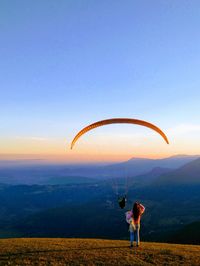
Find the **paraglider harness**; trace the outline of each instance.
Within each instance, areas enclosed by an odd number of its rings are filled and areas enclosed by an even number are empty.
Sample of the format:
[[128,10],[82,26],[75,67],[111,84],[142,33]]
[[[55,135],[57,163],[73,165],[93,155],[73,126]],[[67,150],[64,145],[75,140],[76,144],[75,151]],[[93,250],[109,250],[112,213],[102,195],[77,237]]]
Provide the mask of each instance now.
[[125,206],[127,201],[126,194],[125,196],[119,197],[118,198],[118,203],[121,209],[123,209]]

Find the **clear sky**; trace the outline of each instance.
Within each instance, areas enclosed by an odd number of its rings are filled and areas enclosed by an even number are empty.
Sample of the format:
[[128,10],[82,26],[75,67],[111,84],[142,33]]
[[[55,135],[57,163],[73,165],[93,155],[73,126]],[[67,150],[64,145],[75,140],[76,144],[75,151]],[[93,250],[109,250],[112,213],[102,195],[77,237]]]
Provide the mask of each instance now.
[[[63,159],[67,161],[108,160],[120,160],[132,157],[162,157],[177,154],[200,154],[200,30],[200,0],[151,0],[134,1],[104,0],[97,1],[91,0],[44,0],[40,1],[18,0],[0,0],[0,7],[0,158],[30,157]],[[84,126],[95,121],[113,117],[131,117],[149,121],[160,127],[168,136],[171,145],[166,145],[159,135],[148,129],[142,129],[136,126],[116,125],[98,129],[86,135],[78,142],[73,151],[69,149],[70,143],[76,133]]]

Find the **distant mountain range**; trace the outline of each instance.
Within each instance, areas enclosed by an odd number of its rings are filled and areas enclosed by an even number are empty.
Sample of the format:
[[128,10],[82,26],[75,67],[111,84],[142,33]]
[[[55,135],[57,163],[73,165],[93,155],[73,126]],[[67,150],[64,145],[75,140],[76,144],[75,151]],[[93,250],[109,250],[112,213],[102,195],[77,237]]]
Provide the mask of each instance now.
[[106,178],[134,176],[142,175],[151,171],[155,168],[161,168],[176,169],[182,166],[187,163],[197,159],[200,155],[196,155],[192,156],[188,155],[179,155],[161,159],[153,159],[137,158],[133,158],[125,162],[103,166],[96,166],[74,167],[70,169],[66,169],[66,174],[70,174],[72,176],[84,176],[96,178]]
[[154,184],[159,185],[179,185],[196,184],[200,184],[200,158],[194,160],[175,170],[165,174],[161,174],[159,178],[158,177]]
[[[145,204],[146,210],[142,219],[142,228],[141,233],[142,239],[152,241],[171,241],[181,243],[192,243],[189,239],[197,240],[199,224],[191,225],[192,229],[186,225],[200,220],[200,158],[182,156],[158,160],[149,160],[155,162],[151,165],[146,158],[141,161],[147,161],[150,166],[160,165],[165,166],[174,165],[181,165],[174,170],[173,168],[155,167],[148,171],[146,166],[144,174],[130,177],[128,186],[127,203],[125,209],[121,210],[118,205],[117,196],[112,186],[112,179],[108,178],[95,178],[80,176],[72,176],[66,174],[66,167],[62,168],[49,166],[48,168],[39,167],[35,168],[27,168],[16,171],[12,169],[13,178],[17,175],[17,180],[22,182],[26,176],[30,178],[29,181],[33,182],[35,177],[37,182],[46,183],[45,185],[16,185],[0,184],[0,196],[1,200],[0,213],[1,218],[0,225],[1,237],[17,236],[70,237],[96,237],[123,238],[127,236],[127,230],[126,223],[124,219],[124,212],[132,207],[133,202],[137,200]],[[132,159],[124,163],[131,164],[141,160],[137,159]],[[120,184],[125,178],[115,178]],[[188,236],[188,239],[181,238],[181,234]],[[188,161],[183,165],[179,164]],[[23,172],[23,178],[20,176]]]
[[[199,157],[198,155],[194,156],[186,155],[179,155],[161,159],[153,159],[133,158],[125,162],[103,166],[91,165],[82,166],[58,165],[42,165],[38,164],[32,165],[22,164],[22,161],[18,166],[13,165],[9,167],[9,164],[5,166],[1,165],[0,170],[0,183],[13,184],[58,184],[81,183],[86,183],[93,182],[92,179],[101,181],[105,179],[120,178],[124,178],[124,177],[133,179],[135,176],[134,182],[138,180],[148,181],[153,181],[157,177],[179,168],[193,161]],[[166,175],[164,179],[168,179]]]

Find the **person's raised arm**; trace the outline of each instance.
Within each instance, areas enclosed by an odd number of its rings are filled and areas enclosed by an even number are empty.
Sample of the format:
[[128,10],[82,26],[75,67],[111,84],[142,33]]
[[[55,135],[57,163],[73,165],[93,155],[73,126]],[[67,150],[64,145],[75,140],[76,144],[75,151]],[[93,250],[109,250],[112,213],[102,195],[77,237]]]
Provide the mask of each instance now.
[[145,210],[145,207],[141,204],[139,204],[140,208],[141,214],[143,214]]

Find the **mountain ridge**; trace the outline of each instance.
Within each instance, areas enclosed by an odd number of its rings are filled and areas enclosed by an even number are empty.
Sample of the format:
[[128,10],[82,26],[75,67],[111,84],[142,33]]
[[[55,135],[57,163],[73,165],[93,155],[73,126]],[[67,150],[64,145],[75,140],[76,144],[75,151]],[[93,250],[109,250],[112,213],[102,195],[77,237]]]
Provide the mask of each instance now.
[[168,184],[173,185],[177,185],[196,184],[200,184],[200,158],[197,159],[192,161],[175,170],[160,176],[155,182],[154,185],[164,185]]

